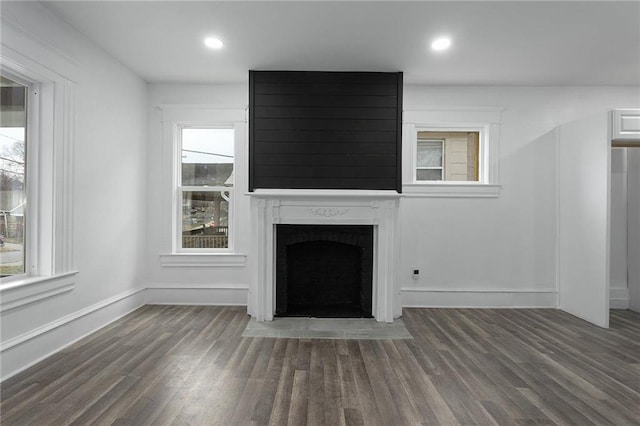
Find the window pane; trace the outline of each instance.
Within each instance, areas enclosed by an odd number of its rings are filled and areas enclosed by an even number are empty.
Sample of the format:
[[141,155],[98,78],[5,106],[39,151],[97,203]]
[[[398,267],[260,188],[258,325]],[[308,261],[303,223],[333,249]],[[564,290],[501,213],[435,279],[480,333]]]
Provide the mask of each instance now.
[[416,172],[416,180],[421,181],[425,181],[442,180],[442,169],[418,169]]
[[8,276],[25,273],[25,217],[26,183],[25,179],[26,165],[26,104],[27,88],[2,76],[0,83],[0,220],[0,276]]
[[181,173],[183,186],[233,186],[234,140],[234,129],[224,129],[184,128],[182,132],[182,169]]
[[[454,131],[450,132],[444,131],[435,132],[419,131],[417,149],[417,167],[443,167],[440,179],[421,179],[417,176],[416,180],[472,181],[479,182],[479,145],[480,133],[476,131]],[[436,149],[440,144],[442,140],[442,148]]]
[[207,191],[198,192],[184,191],[182,198],[182,248],[228,248],[229,204],[231,192]]
[[417,153],[417,167],[442,167],[442,147],[443,145],[441,141],[430,141],[418,140]]

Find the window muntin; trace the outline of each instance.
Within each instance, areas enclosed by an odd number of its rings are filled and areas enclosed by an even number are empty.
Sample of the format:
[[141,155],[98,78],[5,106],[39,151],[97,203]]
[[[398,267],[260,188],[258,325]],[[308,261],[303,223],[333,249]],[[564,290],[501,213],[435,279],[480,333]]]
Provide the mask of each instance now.
[[474,131],[417,131],[415,182],[436,181],[469,182],[479,182],[480,170],[480,132]]
[[27,213],[26,209],[27,191],[27,161],[26,152],[27,130],[27,107],[28,87],[5,76],[0,76],[0,83],[1,94],[0,99],[0,277],[8,277],[25,274],[25,259],[26,253],[25,240]]
[[179,251],[229,251],[230,230],[234,167],[234,129],[229,128],[179,127],[180,157],[178,179],[179,231],[178,246]]

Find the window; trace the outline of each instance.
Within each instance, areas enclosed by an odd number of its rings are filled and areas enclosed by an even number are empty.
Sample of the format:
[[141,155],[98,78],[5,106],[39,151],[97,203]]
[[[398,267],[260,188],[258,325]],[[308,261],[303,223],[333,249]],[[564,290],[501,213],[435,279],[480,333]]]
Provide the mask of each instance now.
[[27,129],[27,109],[28,87],[4,75],[0,77],[0,278],[25,274],[25,236],[27,220],[26,210],[27,190],[27,164],[26,151]]
[[[5,241],[0,250],[0,311],[5,312],[73,290],[77,272],[74,267],[73,160],[74,149],[75,83],[71,79],[77,66],[61,55],[56,59],[57,72],[42,64],[41,59],[50,55],[48,51],[25,40],[19,45],[32,47],[20,52],[12,49],[3,49],[0,55],[0,132],[0,181],[0,233]],[[12,35],[11,40],[20,40],[23,36],[5,25],[2,31]]]
[[499,182],[499,138],[503,108],[487,106],[406,106],[403,112],[402,177],[403,187],[403,195],[407,197],[499,197],[501,189]]
[[[163,194],[158,214],[163,225],[157,242],[158,258],[162,267],[244,267],[246,260],[246,252],[250,233],[246,226],[250,221],[250,197],[236,196],[235,188],[248,188],[247,162],[247,106],[160,104],[158,107],[162,129],[162,148],[159,153],[162,165],[160,179]],[[242,229],[237,229],[238,224],[245,224]]]
[[177,229],[179,230],[178,249],[182,251],[213,251],[230,249],[230,223],[232,219],[232,198],[234,182],[234,128],[179,127],[180,156],[178,177],[177,204],[179,208]]
[[415,182],[433,181],[479,182],[479,150],[480,132],[475,131],[465,132],[443,132],[417,131]]

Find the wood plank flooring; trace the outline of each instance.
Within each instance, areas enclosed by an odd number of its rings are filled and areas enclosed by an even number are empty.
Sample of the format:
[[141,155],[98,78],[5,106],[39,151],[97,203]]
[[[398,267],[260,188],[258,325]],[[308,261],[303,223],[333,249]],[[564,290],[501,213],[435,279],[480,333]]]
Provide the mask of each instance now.
[[4,425],[148,425],[270,425],[454,425],[534,424],[623,425],[640,424],[640,314],[629,311],[612,311],[610,330],[601,329],[558,310],[405,309],[403,319],[414,340],[335,340],[240,337],[249,320],[244,307],[166,306],[146,306],[1,384],[0,424]]

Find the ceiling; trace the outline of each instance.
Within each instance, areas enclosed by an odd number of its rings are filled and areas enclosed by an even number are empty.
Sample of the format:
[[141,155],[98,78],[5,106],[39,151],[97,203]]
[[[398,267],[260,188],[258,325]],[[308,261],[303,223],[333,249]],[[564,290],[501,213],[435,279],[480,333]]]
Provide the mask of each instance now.
[[[640,85],[640,2],[519,1],[507,2],[362,1],[322,2],[176,1],[46,1],[48,7],[148,82],[188,82],[211,83],[246,82],[250,70],[404,71],[405,83],[447,85]],[[428,46],[433,38],[444,33],[453,39],[452,48],[445,52],[432,52]],[[216,51],[205,48],[203,39],[213,34],[225,42],[224,49]]]

